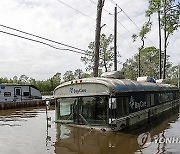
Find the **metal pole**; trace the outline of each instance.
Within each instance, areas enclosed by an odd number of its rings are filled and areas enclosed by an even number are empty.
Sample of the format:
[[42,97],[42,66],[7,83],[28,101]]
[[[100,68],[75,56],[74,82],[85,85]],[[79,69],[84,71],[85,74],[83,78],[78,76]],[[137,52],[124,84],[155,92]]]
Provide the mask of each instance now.
[[178,87],[180,90],[180,63],[178,66]]

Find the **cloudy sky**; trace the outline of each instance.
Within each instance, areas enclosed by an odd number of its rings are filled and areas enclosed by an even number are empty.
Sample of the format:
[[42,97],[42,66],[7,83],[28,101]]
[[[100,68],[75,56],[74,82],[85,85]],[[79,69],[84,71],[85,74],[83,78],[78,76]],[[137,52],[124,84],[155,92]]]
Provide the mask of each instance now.
[[[97,3],[97,0],[0,0],[0,25],[5,25],[11,27],[59,42],[86,50],[89,42],[94,41],[95,33],[96,6],[93,2]],[[12,36],[6,34],[0,33],[0,77],[6,77],[11,78],[16,75],[17,76],[24,74],[39,80],[43,80],[48,78],[59,72],[63,74],[66,70],[71,70],[73,71],[78,68],[85,70],[85,65],[80,60],[81,55],[76,53],[71,52],[64,50],[57,50],[42,44],[36,43]],[[132,57],[138,51],[137,49],[140,45],[140,40],[133,44],[131,37],[133,33],[138,33],[138,27],[141,27],[143,23],[148,20],[143,16],[148,6],[148,0],[114,0],[126,13],[134,22],[135,26],[122,11],[118,13],[118,50],[121,56],[120,61],[123,62],[128,58]],[[102,29],[102,33],[105,33],[106,35],[113,34],[113,16],[107,12],[114,13],[114,5],[110,0],[106,0],[102,16],[102,24],[107,24]],[[179,48],[180,42],[180,33],[176,32],[170,39],[170,43],[168,47],[168,53],[171,57],[170,59],[174,64],[178,64],[180,61],[180,52]],[[154,45],[158,48],[158,30],[157,23],[154,19],[153,31],[149,33],[145,43],[147,47]],[[62,46],[20,33],[0,26],[0,31],[3,31],[45,42],[62,49],[67,48]],[[117,68],[121,68],[120,64]]]

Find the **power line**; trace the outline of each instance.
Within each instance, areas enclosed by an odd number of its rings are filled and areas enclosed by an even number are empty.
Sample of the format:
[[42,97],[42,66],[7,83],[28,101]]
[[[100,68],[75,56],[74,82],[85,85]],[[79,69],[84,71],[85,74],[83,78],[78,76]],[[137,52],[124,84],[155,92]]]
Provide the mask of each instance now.
[[[69,5],[65,3],[60,0],[57,0],[57,1],[70,8],[83,15],[87,17],[92,20],[97,21],[95,19],[78,10],[79,9],[76,9]],[[126,41],[131,44],[133,43],[131,43],[126,39],[119,33],[117,34],[124,39]],[[110,12],[103,8],[103,10],[105,10],[108,14],[112,15]],[[97,3],[91,0],[89,1],[93,3],[93,4],[97,5]],[[106,27],[110,28],[109,29],[113,30],[110,26],[106,25]],[[124,25],[123,27],[125,27]]]
[[5,25],[0,24],[1,27],[7,28],[18,32],[26,34],[32,36],[45,40],[51,42],[64,46],[75,49],[77,50],[86,52],[86,50],[80,49],[76,47],[73,47],[73,46],[62,43],[48,39],[37,35],[22,31],[23,30],[19,30]]
[[58,50],[65,50],[80,54],[87,55],[87,54],[82,52],[69,49],[62,49],[58,47],[56,47],[50,44],[44,42],[29,38],[22,36],[7,32],[4,31],[0,31],[0,33],[2,33],[13,36],[17,37],[31,41],[38,43],[43,44]]
[[[115,5],[117,5],[117,6],[125,15],[135,26],[138,30],[141,30],[137,25],[129,16],[118,4],[113,1],[115,0],[108,0]],[[147,37],[147,38],[155,47],[155,44]]]
[[116,3],[112,0],[110,0],[111,2],[119,8],[126,16],[136,27],[139,31],[140,29],[137,25],[128,15],[122,8],[118,5],[117,4],[118,3]]
[[[125,30],[126,28],[126,31],[130,33],[132,36],[132,33],[121,23],[118,19],[117,21]],[[132,44],[131,42],[130,42],[126,39],[118,32],[117,32],[119,36],[129,43]],[[115,16],[107,10],[103,8],[103,10],[109,14],[110,15],[112,15]],[[88,0],[91,2],[96,5],[98,4],[92,0]],[[113,29],[109,26],[107,26],[109,29],[113,30],[115,29]],[[133,45],[137,47],[137,46],[133,44]]]
[[61,0],[57,0],[57,1],[66,6],[70,8],[83,15],[87,17],[92,20],[97,21],[95,19],[82,12],[77,9],[74,8],[66,3],[62,2]]
[[[130,33],[130,31],[118,20],[117,20],[120,25]],[[103,10],[107,12],[109,15],[114,15],[111,13],[107,10],[103,8]],[[93,2],[95,1],[89,0],[90,1],[94,4],[97,5],[97,3]]]
[[[113,13],[111,13],[107,10],[103,8],[104,11],[111,15]],[[96,5],[98,4],[92,0],[88,0],[91,2]]]

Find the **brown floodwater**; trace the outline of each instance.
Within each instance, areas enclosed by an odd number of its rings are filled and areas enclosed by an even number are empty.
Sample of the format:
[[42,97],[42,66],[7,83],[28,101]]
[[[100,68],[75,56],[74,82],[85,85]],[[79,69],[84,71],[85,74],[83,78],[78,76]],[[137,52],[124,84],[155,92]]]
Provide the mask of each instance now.
[[[180,154],[180,142],[166,143],[165,140],[168,139],[175,138],[180,140],[180,122],[179,111],[167,114],[167,116],[163,116],[154,122],[149,125],[145,125],[138,128],[134,130],[130,130],[125,132],[108,132],[98,131],[90,129],[85,129],[76,127],[72,127],[64,125],[54,123],[55,112],[53,107],[48,110],[48,114],[46,116],[46,109],[42,107],[40,108],[28,108],[12,110],[8,110],[0,111],[0,154],[129,154],[134,153],[139,154],[143,153],[148,154],[169,154],[173,153]],[[139,134],[146,132],[150,132],[151,142],[147,143],[143,145],[139,145],[137,141]],[[157,138],[163,139],[163,141],[155,142]],[[46,117],[48,117],[48,121],[47,122]]]

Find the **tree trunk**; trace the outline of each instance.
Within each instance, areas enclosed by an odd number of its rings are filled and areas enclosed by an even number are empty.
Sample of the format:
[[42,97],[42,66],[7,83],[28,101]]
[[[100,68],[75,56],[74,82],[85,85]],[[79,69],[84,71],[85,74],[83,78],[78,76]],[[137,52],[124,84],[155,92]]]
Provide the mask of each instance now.
[[106,63],[106,59],[105,55],[106,53],[105,49],[103,49],[104,53],[104,58],[103,59],[105,70],[106,73],[108,71]]
[[165,79],[166,75],[166,58],[167,44],[167,36],[166,25],[167,27],[166,22],[166,14],[167,16],[166,11],[166,4],[167,6],[166,0],[165,0],[164,5],[164,57],[163,70],[163,79]]
[[161,49],[162,51],[161,46],[161,27],[160,14],[160,6],[158,6],[159,8],[158,12],[158,16],[159,30],[159,79],[163,78],[162,77],[162,72],[161,59]]

